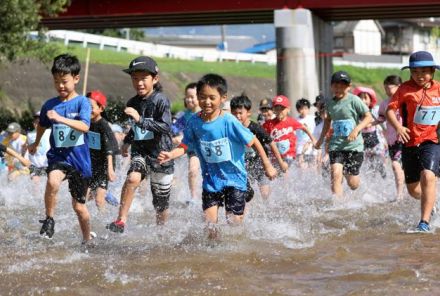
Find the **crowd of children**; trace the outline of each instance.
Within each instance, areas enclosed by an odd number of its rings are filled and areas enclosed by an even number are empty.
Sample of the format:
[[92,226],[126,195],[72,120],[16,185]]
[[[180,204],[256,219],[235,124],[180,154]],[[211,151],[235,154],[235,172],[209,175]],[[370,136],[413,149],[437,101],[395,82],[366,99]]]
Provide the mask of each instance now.
[[[135,95],[127,103],[124,112],[129,118],[129,129],[125,134],[120,126],[109,123],[102,115],[107,104],[107,97],[100,91],[90,91],[85,96],[78,94],[75,89],[80,79],[80,63],[76,57],[66,54],[55,57],[51,71],[57,96],[46,101],[39,112],[34,115],[34,131],[23,135],[19,123],[10,123],[1,137],[0,156],[5,159],[10,182],[21,175],[29,175],[36,182],[41,176],[47,176],[44,198],[46,217],[42,220],[41,235],[50,238],[55,234],[55,211],[61,182],[68,180],[73,209],[77,214],[84,244],[89,245],[94,236],[86,203],[90,199],[94,199],[99,210],[104,210],[108,186],[116,177],[115,157],[118,153],[129,158],[127,174],[120,196],[118,217],[106,226],[109,231],[120,233],[125,231],[129,213],[136,191],[144,179],[149,177],[156,222],[160,226],[168,221],[169,203],[174,175],[174,159],[188,153],[188,181],[190,192],[187,204],[201,204],[208,227],[209,237],[214,238],[218,236],[217,224],[220,207],[224,207],[228,223],[239,223],[244,219],[246,205],[254,196],[253,186],[255,182],[263,199],[270,198],[270,181],[278,175],[282,176],[289,170],[313,169],[317,172],[329,172],[334,199],[342,198],[344,177],[350,189],[356,190],[361,184],[361,165],[366,162],[365,168],[386,178],[386,157],[390,158],[395,180],[397,201],[403,199],[404,181],[410,195],[421,200],[421,219],[415,231],[426,232],[431,230],[429,223],[436,199],[436,178],[439,174],[440,152],[438,127],[440,118],[440,84],[432,78],[439,67],[428,52],[421,51],[411,55],[409,63],[410,79],[403,84],[399,76],[392,75],[384,78],[384,90],[388,97],[377,107],[378,97],[373,89],[361,86],[352,89],[350,74],[344,71],[333,72],[330,83],[332,98],[326,99],[320,94],[313,105],[316,109],[315,117],[310,114],[312,103],[303,97],[296,102],[297,118],[290,117],[291,102],[285,95],[259,101],[258,122],[252,120],[252,100],[244,94],[228,99],[228,84],[221,75],[209,74],[186,86],[184,102],[185,111],[173,122],[170,101],[162,91],[158,65],[152,58],[144,56],[134,59],[124,71],[130,76]],[[200,177],[202,181],[201,190],[198,185]]]

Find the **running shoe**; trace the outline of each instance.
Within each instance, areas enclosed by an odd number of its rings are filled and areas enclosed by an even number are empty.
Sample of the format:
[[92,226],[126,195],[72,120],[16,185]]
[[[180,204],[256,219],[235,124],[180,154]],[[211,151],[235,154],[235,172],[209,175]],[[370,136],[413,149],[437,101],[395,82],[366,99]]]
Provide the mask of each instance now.
[[109,192],[108,191],[105,197],[105,201],[109,204],[113,206],[118,206],[119,204],[119,200]]
[[428,222],[427,222],[423,220],[421,220],[416,228],[416,231],[419,232],[430,232],[431,230],[431,229]]
[[39,220],[39,222],[43,224],[40,231],[40,235],[47,238],[52,238],[54,231],[55,222],[53,218],[52,217],[48,217],[44,220]]
[[107,225],[106,228],[111,231],[117,233],[122,233],[124,232],[125,224],[124,222],[120,220],[117,220]]

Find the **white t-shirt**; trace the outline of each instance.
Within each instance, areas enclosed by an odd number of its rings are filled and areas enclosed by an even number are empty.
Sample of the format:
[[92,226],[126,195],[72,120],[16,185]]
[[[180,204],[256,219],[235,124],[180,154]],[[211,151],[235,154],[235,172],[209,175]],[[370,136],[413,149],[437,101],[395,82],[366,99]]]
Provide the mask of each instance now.
[[[296,133],[297,138],[296,149],[296,154],[298,155],[303,153],[303,148],[306,143],[310,141],[309,137],[305,132],[301,130],[297,130]],[[308,115],[303,118],[299,117],[296,118],[300,123],[307,127],[308,131],[309,130],[312,134],[315,129],[315,120],[314,116],[310,115]],[[308,155],[313,153],[313,148],[311,145],[304,153]]]
[[[46,154],[50,148],[50,137],[51,131],[50,129],[46,129],[40,141],[39,145],[35,154],[33,155],[29,154],[28,157],[31,162],[35,167],[40,168],[47,167],[48,163]],[[35,142],[36,136],[36,131],[33,131],[28,133],[27,138],[28,145],[29,145]]]

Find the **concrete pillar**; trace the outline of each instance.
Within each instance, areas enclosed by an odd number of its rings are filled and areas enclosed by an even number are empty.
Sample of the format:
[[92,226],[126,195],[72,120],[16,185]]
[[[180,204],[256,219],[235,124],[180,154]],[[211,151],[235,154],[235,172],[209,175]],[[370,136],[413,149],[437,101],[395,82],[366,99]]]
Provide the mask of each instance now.
[[333,62],[332,64],[333,56],[333,28],[331,24],[322,20],[318,17],[313,14],[314,37],[315,43],[315,50],[317,54],[317,69],[319,80],[318,78],[319,84],[318,84],[320,92],[327,98],[331,97],[330,84],[330,79],[333,72]]
[[310,10],[300,8],[293,10],[289,9],[275,10],[274,15],[274,20],[276,31],[277,59],[277,93],[285,95],[290,99],[292,106],[292,115],[296,116],[295,102],[303,97],[309,99],[313,104],[315,97],[319,94],[318,85],[318,77],[316,64],[315,47],[313,28],[312,15]]

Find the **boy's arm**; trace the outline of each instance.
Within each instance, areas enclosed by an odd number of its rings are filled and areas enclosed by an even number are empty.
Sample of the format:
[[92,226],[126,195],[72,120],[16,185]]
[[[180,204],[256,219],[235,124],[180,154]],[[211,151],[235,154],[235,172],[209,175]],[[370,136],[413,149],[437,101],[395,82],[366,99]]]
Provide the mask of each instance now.
[[116,177],[113,165],[113,156],[114,155],[111,154],[107,155],[108,170],[107,172],[109,181],[113,182],[114,181],[116,180]]
[[44,133],[46,129],[46,127],[43,127],[38,124],[37,128],[36,129],[36,137],[35,142],[29,145],[28,148],[29,153],[33,155],[34,153],[35,155],[38,146]]
[[55,122],[64,124],[78,131],[85,133],[89,131],[89,125],[83,121],[81,120],[69,119],[64,117],[60,115],[54,110],[49,110],[47,113],[47,117],[51,120],[55,121]]
[[187,149],[186,145],[181,144],[179,146],[168,152],[169,151],[161,151],[158,156],[158,158],[157,158],[160,164],[170,161],[181,156],[185,154]]
[[303,130],[308,136],[314,145],[317,142],[313,135],[308,128],[304,125],[303,124],[301,130]]
[[249,146],[253,146],[255,150],[256,150],[262,161],[266,174],[266,175],[269,179],[273,179],[276,175],[277,173],[267,156],[259,140],[255,137],[254,137],[248,145]]
[[273,140],[270,144],[270,146],[271,150],[280,166],[283,172],[286,172],[288,168],[288,164],[284,161],[274,141]]
[[324,139],[330,128],[331,122],[332,121],[330,117],[328,116],[327,116],[324,121],[323,130],[322,128],[321,134],[319,138],[315,144],[314,147],[319,150],[324,140]]
[[24,158],[21,154],[12,149],[8,147],[6,147],[6,151],[5,152],[12,156],[18,160],[19,160],[21,164],[27,167],[28,167],[32,164],[31,163],[28,159]]
[[397,118],[395,110],[389,107],[388,106],[386,113],[386,117],[388,121],[395,129],[397,133],[400,137],[403,143],[407,143],[410,139],[410,130],[406,127],[403,126]]
[[373,119],[373,118],[370,111],[369,113],[369,111],[365,113],[363,118],[359,123],[351,132],[347,137],[348,141],[354,141],[357,137],[359,133],[360,132],[365,128],[372,123]]

